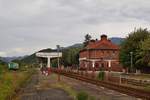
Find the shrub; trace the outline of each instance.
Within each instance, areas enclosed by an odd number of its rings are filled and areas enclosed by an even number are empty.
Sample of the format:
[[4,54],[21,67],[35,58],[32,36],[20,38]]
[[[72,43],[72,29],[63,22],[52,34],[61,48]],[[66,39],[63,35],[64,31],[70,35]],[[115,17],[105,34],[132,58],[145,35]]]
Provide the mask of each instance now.
[[77,100],[88,100],[88,94],[85,92],[79,92],[77,95]]
[[104,80],[105,72],[104,71],[100,71],[98,75],[98,79],[100,80]]
[[89,100],[95,100],[97,99],[93,96],[89,96]]
[[0,81],[2,77],[2,66],[0,66]]

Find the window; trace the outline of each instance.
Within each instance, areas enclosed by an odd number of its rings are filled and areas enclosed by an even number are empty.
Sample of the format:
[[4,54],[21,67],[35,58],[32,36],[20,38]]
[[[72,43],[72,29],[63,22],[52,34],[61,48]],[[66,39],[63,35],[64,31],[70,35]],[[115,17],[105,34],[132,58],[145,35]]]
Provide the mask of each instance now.
[[101,51],[103,55],[104,53],[103,49],[102,51]]
[[115,54],[115,50],[113,50],[113,54]]
[[107,55],[108,54],[111,52],[107,51]]

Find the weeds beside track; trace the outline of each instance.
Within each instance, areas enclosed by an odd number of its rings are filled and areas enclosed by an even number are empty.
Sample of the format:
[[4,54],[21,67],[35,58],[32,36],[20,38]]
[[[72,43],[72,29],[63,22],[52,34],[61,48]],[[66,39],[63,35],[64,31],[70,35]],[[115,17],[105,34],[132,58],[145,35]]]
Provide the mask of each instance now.
[[125,94],[139,98],[146,99],[146,100],[150,100],[150,93],[149,91],[145,91],[140,89],[136,89],[131,87],[124,86],[122,85],[109,82],[105,81],[102,81],[92,78],[80,75],[77,73],[71,71],[67,71],[63,70],[52,69],[52,72],[56,72],[55,73],[63,75],[69,77],[79,80],[90,83],[95,85],[100,86],[114,90]]

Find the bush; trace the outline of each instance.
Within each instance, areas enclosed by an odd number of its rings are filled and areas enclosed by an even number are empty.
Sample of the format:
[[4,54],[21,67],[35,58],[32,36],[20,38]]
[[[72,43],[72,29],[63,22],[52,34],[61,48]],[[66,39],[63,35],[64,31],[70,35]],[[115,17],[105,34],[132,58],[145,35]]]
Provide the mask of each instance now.
[[95,100],[97,99],[93,96],[89,96],[89,100]]
[[0,80],[1,81],[0,84],[0,100],[7,100],[7,98],[14,96],[15,92],[15,90],[18,90],[19,89],[26,84],[27,81],[28,83],[28,80],[33,73],[36,73],[36,70],[32,69],[30,69],[26,71],[19,71],[15,72],[11,71],[7,71],[4,73],[3,74],[2,80]]
[[77,100],[88,100],[88,94],[85,92],[79,92],[77,95]]
[[105,72],[104,71],[100,71],[98,75],[98,79],[100,80],[104,80]]
[[2,66],[0,66],[0,81],[2,77],[2,71],[3,73],[2,69]]

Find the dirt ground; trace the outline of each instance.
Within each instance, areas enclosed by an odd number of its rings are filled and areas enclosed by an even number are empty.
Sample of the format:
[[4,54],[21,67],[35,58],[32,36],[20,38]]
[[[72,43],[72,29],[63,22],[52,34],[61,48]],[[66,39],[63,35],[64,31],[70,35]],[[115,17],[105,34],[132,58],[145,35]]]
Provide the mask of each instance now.
[[[32,79],[28,85],[24,88],[22,90],[18,95],[18,97],[16,97],[16,100],[74,100],[75,98],[76,93],[80,92],[81,91],[87,92],[90,96],[94,97],[94,100],[96,99],[97,100],[139,100],[139,99],[123,94],[109,89],[103,88],[105,87],[100,87],[87,83],[77,80],[63,76],[61,76],[61,78],[60,82],[58,82],[56,74],[51,74],[48,76],[46,76],[42,75],[39,71],[39,74],[32,77]],[[72,87],[71,88],[71,89],[68,88]],[[72,96],[70,95],[73,94]],[[74,92],[75,90],[75,94]]]
[[50,79],[53,77],[51,75],[47,77],[48,76],[43,76],[39,71],[39,74],[38,75],[34,75],[28,85],[20,91],[21,92],[17,94],[19,95],[14,99],[17,100],[73,100],[69,95],[69,94],[62,89],[60,88],[53,88],[48,86],[49,84],[53,84],[57,82],[58,81]]

